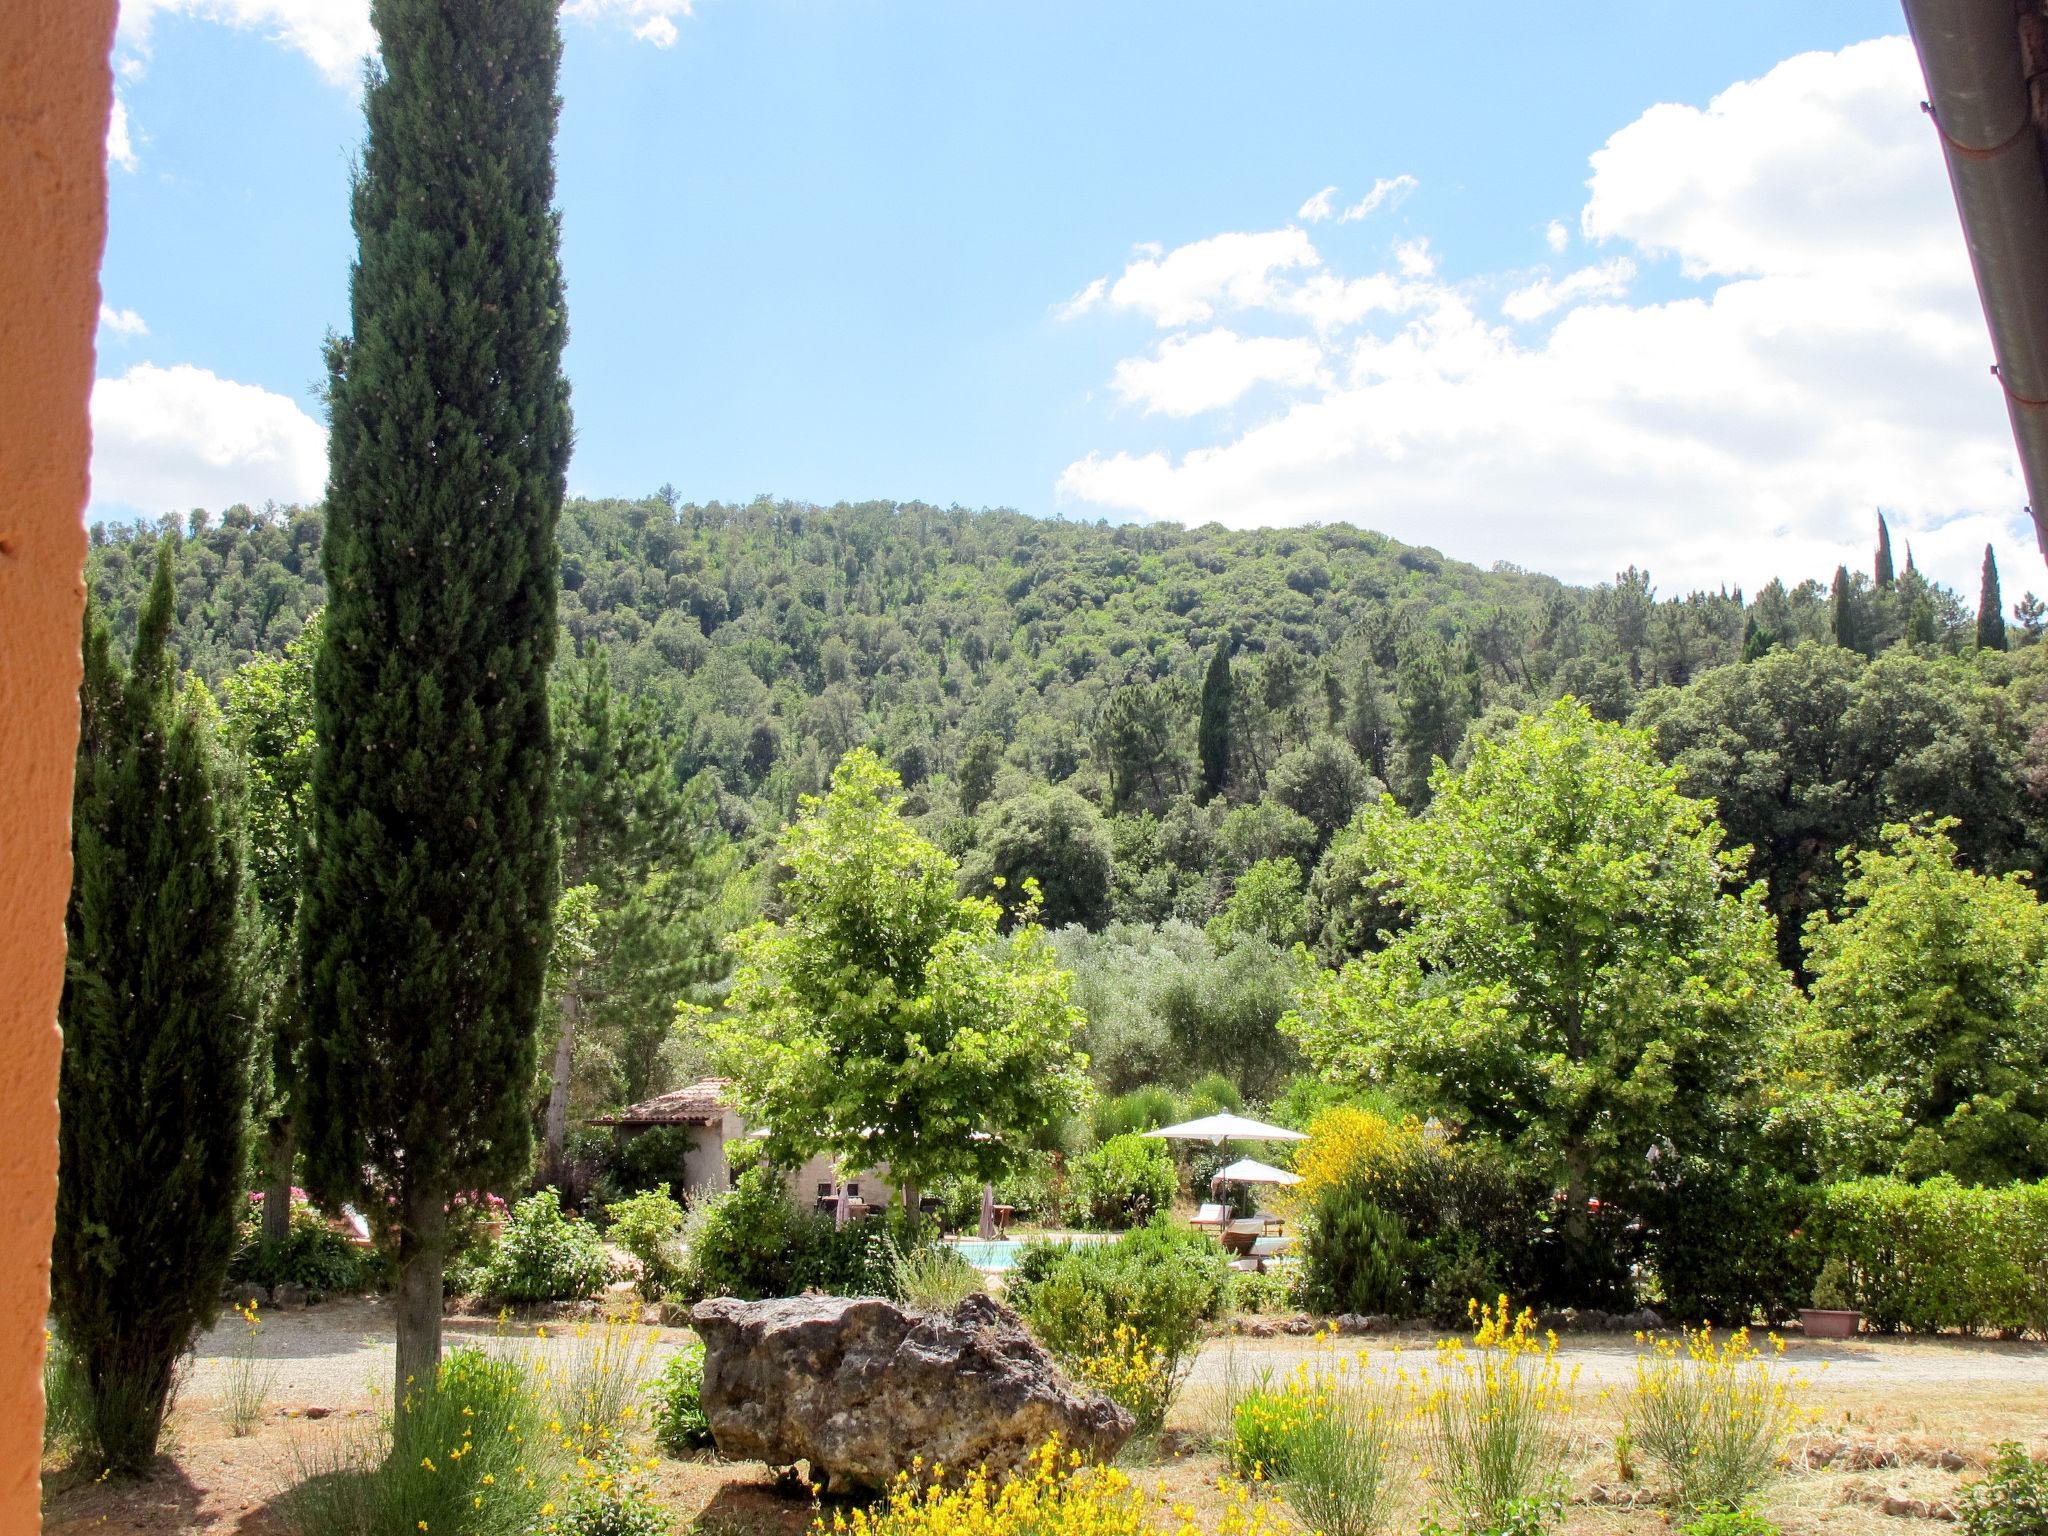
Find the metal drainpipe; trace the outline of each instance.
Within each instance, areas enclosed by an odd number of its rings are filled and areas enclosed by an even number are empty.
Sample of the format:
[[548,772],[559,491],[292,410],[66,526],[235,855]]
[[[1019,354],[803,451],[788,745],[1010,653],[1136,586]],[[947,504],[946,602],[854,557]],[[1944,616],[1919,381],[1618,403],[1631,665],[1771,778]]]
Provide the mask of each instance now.
[[1938,130],[1987,322],[2044,557],[2048,557],[2048,188],[2022,57],[2016,0],[1901,0],[1928,85],[1930,114]]

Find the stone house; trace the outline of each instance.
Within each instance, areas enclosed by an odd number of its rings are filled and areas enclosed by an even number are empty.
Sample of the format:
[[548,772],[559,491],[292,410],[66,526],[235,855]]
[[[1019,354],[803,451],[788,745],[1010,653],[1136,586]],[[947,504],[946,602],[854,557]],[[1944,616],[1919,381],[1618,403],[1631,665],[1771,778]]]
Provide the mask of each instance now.
[[[731,1188],[733,1155],[754,1134],[729,1101],[730,1079],[708,1078],[588,1122],[592,1125],[610,1127],[621,1145],[658,1126],[686,1127],[691,1139],[682,1161],[681,1182],[688,1195]],[[885,1164],[841,1176],[830,1155],[818,1154],[786,1177],[791,1197],[802,1207],[812,1207],[843,1192],[849,1200],[865,1205],[884,1205],[899,1198]]]

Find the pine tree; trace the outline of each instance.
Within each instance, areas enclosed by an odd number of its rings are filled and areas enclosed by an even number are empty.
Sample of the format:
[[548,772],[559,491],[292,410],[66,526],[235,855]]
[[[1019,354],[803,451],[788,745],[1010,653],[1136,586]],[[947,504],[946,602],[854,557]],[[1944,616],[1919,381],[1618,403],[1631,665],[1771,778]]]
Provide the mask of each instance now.
[[567,330],[552,157],[560,42],[553,0],[373,0],[383,64],[366,88],[367,140],[351,194],[358,253],[351,275],[351,335],[329,342],[330,474],[322,557],[330,595],[316,675],[312,850],[301,925],[309,1034],[305,1071],[308,1174],[329,1200],[355,1197],[388,1223],[397,1263],[397,1395],[432,1390],[438,1367],[448,1204],[459,1192],[510,1188],[529,1168],[537,1021],[549,951],[556,860],[548,674],[555,642],[559,558],[554,539],[571,439],[567,389],[559,361]]
[[1201,801],[1205,803],[1223,791],[1228,779],[1231,754],[1230,722],[1232,709],[1233,683],[1230,664],[1231,638],[1225,635],[1218,643],[1205,674],[1199,706],[1198,727],[1198,749],[1201,771]]
[[1895,577],[1894,566],[1886,521],[1881,511],[1877,514],[1878,536],[1874,574],[1877,587],[1881,590],[1888,590],[1892,585]]
[[1982,648],[2002,651],[2007,648],[2007,637],[1998,574],[1993,547],[1987,542],[1983,559],[1976,631],[1977,645]]
[[236,1200],[243,1172],[249,1019],[237,967],[241,869],[224,758],[212,736],[210,703],[199,690],[178,696],[171,653],[173,541],[165,538],[139,624],[132,665],[123,671],[100,613],[87,605],[73,832],[73,887],[67,914],[68,962],[60,1012],[64,1043],[60,1081],[59,1183],[52,1265],[52,1311],[88,1382],[94,1445],[106,1466],[137,1471],[153,1458],[178,1360],[216,1313],[236,1235]]

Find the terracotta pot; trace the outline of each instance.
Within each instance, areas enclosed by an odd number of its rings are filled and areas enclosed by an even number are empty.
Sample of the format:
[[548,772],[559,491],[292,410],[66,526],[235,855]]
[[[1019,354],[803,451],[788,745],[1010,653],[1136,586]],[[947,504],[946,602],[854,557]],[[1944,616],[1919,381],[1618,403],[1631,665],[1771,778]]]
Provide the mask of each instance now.
[[1810,1308],[1799,1311],[1804,1334],[1810,1338],[1847,1338],[1857,1335],[1861,1319],[1860,1311],[1848,1309],[1830,1309]]

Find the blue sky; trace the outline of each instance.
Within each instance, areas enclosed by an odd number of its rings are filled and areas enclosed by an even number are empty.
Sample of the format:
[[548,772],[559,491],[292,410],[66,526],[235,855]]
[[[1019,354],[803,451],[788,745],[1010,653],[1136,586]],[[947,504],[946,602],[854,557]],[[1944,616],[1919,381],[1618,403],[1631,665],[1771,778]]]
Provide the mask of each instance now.
[[[2014,594],[2039,570],[1952,209],[1905,45],[1886,3],[1439,5],[696,0],[570,0],[559,152],[580,493],[641,494],[669,481],[688,499],[911,497],[1080,517],[1164,516],[1245,524],[1347,519],[1484,563],[1503,558],[1585,580],[1644,563],[1665,587],[1828,574],[1838,558],[1867,564],[1871,508],[1881,502],[1928,569],[1971,590],[1983,542],[1997,542]],[[323,333],[345,319],[347,166],[361,127],[351,56],[369,37],[366,0],[131,0],[122,28],[93,516],[317,495],[323,451],[312,388]]]

